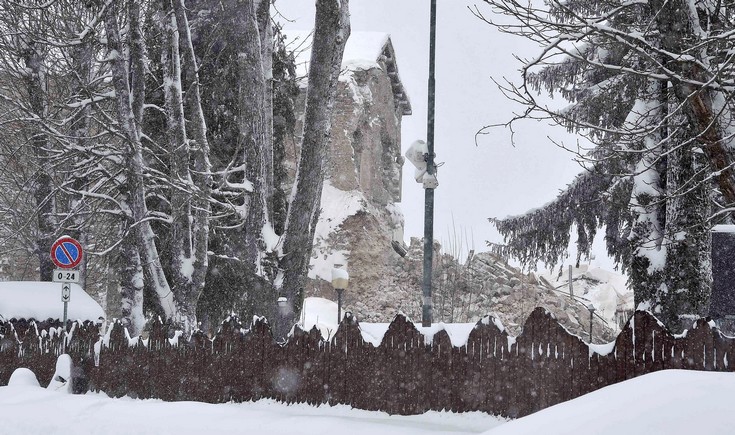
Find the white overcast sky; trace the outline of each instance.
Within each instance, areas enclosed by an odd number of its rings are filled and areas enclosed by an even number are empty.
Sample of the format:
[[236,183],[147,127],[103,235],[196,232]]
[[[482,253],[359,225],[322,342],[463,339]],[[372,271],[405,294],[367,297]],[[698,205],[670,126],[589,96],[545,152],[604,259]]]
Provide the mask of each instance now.
[[[536,45],[521,38],[502,34],[473,15],[468,8],[476,6],[485,14],[491,14],[489,7],[482,2],[473,0],[438,0],[437,13],[435,159],[443,164],[438,173],[440,186],[435,193],[435,239],[447,243],[454,228],[474,238],[474,248],[479,251],[485,250],[485,240],[500,241],[500,237],[486,218],[519,214],[552,200],[581,170],[571,154],[555,146],[548,138],[574,145],[577,139],[560,128],[534,120],[515,125],[515,147],[511,144],[510,131],[502,128],[495,129],[475,143],[475,134],[484,125],[507,122],[520,107],[504,98],[491,78],[502,81],[504,76],[518,83],[520,63],[515,57],[534,57],[540,51]],[[377,31],[389,33],[395,48],[399,72],[412,104],[413,114],[403,118],[402,133],[403,152],[416,139],[426,139],[430,0],[350,0],[352,31]],[[424,192],[421,186],[413,181],[413,168],[407,160],[404,168],[402,209],[405,217],[406,237],[423,237],[424,213]],[[291,21],[284,24],[287,29],[309,30],[313,27],[315,1],[311,0],[276,0],[276,9]],[[600,263],[607,265],[601,240],[597,240],[595,252]]]

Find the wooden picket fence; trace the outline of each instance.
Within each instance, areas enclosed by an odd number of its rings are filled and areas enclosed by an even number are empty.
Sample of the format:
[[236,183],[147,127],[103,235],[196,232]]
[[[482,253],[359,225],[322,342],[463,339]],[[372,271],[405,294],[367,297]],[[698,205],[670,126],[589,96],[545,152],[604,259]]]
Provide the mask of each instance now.
[[[26,367],[32,370],[43,386],[47,385],[53,376],[58,355],[62,353],[62,329],[60,321],[46,321],[38,322],[31,320],[19,320],[11,319],[10,323],[0,321],[0,385],[6,385],[13,371],[20,367]],[[74,375],[76,384],[75,392],[83,392],[88,390],[87,374],[95,367],[95,344],[100,340],[99,327],[91,322],[68,322],[67,333],[70,337],[66,351],[73,359],[75,363]]]
[[[94,345],[98,338],[95,325],[77,325],[68,350],[85,375],[75,390],[103,391],[112,396],[202,401],[211,403],[238,402],[269,398],[287,402],[346,404],[360,409],[385,411],[392,414],[417,414],[428,410],[481,411],[508,417],[519,417],[633,377],[663,369],[734,371],[735,339],[724,336],[702,318],[683,336],[673,336],[648,312],[636,312],[616,340],[609,354],[594,353],[582,339],[567,332],[546,310],[538,308],[529,316],[520,335],[514,341],[489,318],[476,323],[465,346],[453,347],[446,331],[439,331],[428,344],[413,324],[400,314],[390,325],[379,347],[363,340],[358,323],[348,316],[329,342],[324,340],[316,329],[308,332],[297,330],[285,346],[274,342],[267,321],[257,321],[246,330],[236,319],[228,319],[212,341],[199,332],[178,344],[169,338],[174,333],[161,323],[154,324],[147,341],[130,342],[120,324],[114,325],[95,365]],[[6,383],[14,367],[28,366],[46,383],[51,377],[55,356],[60,350],[58,334],[45,335],[32,325],[6,324],[0,358],[0,385]]]

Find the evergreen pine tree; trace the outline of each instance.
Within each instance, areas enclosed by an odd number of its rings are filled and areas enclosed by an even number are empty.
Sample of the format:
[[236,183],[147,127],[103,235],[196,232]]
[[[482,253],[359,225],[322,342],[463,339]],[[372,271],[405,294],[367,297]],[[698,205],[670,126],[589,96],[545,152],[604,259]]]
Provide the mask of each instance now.
[[[523,27],[495,24],[503,31],[521,34],[544,45],[543,54],[523,66],[523,86],[507,85],[504,90],[529,106],[524,117],[550,117],[570,131],[586,136],[595,147],[580,157],[587,168],[554,201],[525,215],[491,220],[505,238],[506,244],[494,248],[532,267],[540,260],[552,267],[565,257],[571,229],[576,226],[578,256],[588,254],[597,229],[604,226],[607,251],[629,276],[637,305],[653,310],[673,330],[682,330],[691,316],[707,315],[711,283],[710,240],[714,198],[725,204],[733,202],[729,193],[734,180],[730,163],[730,88],[729,57],[721,45],[731,40],[726,24],[733,18],[729,5],[675,1],[661,4],[614,1],[548,1],[546,9],[531,9],[511,0],[487,0],[499,13],[519,19]],[[533,96],[542,91],[565,98],[571,104],[560,111],[541,106]],[[678,29],[675,44],[671,40],[674,26]]]

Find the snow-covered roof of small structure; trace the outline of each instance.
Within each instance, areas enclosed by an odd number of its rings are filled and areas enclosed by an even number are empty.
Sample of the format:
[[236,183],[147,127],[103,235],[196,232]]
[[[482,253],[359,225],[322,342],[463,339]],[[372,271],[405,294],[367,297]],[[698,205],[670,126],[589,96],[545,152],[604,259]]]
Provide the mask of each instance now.
[[[410,102],[399,76],[395,54],[389,34],[380,32],[351,32],[346,44],[342,63],[343,73],[352,71],[367,70],[374,68],[380,68],[384,70],[391,81],[396,107],[402,115],[410,115],[412,111]],[[311,32],[289,30],[284,32],[286,48],[294,53],[298,75],[305,78],[308,74],[308,66],[311,54],[312,34]]]
[[[63,303],[61,299],[62,283],[22,281],[24,282],[0,282],[0,321],[7,321],[14,318],[19,319],[34,319],[41,321],[49,319],[63,319]],[[91,321],[96,322],[101,318],[105,320],[105,313],[101,306],[77,284],[71,284],[71,290],[67,316],[69,320]]]

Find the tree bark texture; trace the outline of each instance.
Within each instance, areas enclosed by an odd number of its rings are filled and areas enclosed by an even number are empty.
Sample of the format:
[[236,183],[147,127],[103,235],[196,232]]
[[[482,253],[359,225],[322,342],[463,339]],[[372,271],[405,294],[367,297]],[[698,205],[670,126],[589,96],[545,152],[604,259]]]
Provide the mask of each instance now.
[[[723,114],[718,112],[713,103],[716,94],[721,91],[689,83],[685,80],[672,80],[675,94],[682,103],[690,123],[696,130],[697,138],[712,170],[715,174],[715,180],[722,196],[729,206],[735,205],[735,171],[733,167],[732,149],[725,141],[722,126],[719,119]],[[657,24],[660,30],[662,48],[671,53],[687,53],[682,59],[671,59],[665,64],[682,78],[701,83],[706,83],[712,78],[711,73],[703,69],[702,65],[709,65],[707,45],[702,39],[699,14],[694,3],[686,0],[668,1],[655,0],[650,3],[653,11],[661,11],[655,15]],[[697,46],[697,42],[701,43],[700,48],[692,49]]]
[[[54,234],[57,227],[55,219],[56,206],[53,190],[53,181],[50,174],[48,150],[48,138],[39,125],[30,125],[32,132],[31,143],[37,167],[32,185],[36,206],[38,232],[36,250],[39,261],[39,280],[50,282],[54,266],[50,258],[50,250],[55,238]],[[40,122],[45,118],[47,97],[44,81],[44,67],[45,57],[39,44],[29,40],[22,56],[28,71],[25,80],[31,110]]]
[[182,71],[188,85],[186,96],[186,107],[191,121],[187,125],[193,139],[190,149],[190,154],[193,158],[194,172],[190,173],[195,191],[194,197],[189,197],[192,205],[191,241],[192,245],[191,253],[193,268],[190,278],[190,282],[184,296],[195,309],[203,290],[209,263],[208,256],[210,206],[209,199],[211,195],[212,178],[209,157],[209,143],[207,137],[207,128],[201,104],[201,97],[196,57],[194,52],[184,0],[172,0],[177,22],[182,58]]
[[159,23],[163,36],[163,47],[161,51],[161,63],[163,71],[163,87],[165,99],[166,123],[166,140],[168,145],[170,194],[169,198],[171,226],[169,246],[170,250],[171,289],[177,306],[179,318],[174,320],[181,322],[186,332],[196,325],[196,303],[197,289],[192,289],[193,259],[193,213],[191,201],[194,187],[189,171],[190,152],[188,138],[186,133],[182,89],[180,45],[178,23],[170,0],[161,0],[161,9],[159,13]]
[[144,278],[143,270],[140,257],[137,249],[133,244],[123,243],[120,249],[119,268],[120,272],[121,312],[122,324],[127,327],[131,336],[138,336],[142,331],[145,323],[145,319],[143,310]]
[[[150,225],[148,209],[145,201],[146,191],[144,181],[144,163],[140,138],[140,132],[133,109],[127,64],[120,35],[119,26],[115,12],[115,7],[108,7],[104,20],[110,59],[118,125],[125,138],[126,149],[123,154],[126,168],[126,180],[124,188],[129,196],[126,204],[129,208],[127,216],[135,240],[127,240],[122,243],[136,243],[140,255],[146,282],[150,284],[158,297],[158,301],[166,318],[177,318],[177,311],[169,284],[163,270],[155,240],[155,236]],[[139,30],[130,29],[129,35],[140,34]],[[133,89],[132,94],[137,95],[139,91]],[[140,86],[143,80],[136,82]],[[131,61],[134,66],[137,61]]]
[[245,167],[245,177],[252,185],[252,191],[245,193],[245,210],[241,259],[249,275],[254,277],[262,274],[261,263],[265,250],[262,232],[268,221],[268,196],[273,187],[267,184],[272,181],[272,163],[268,165],[267,160],[272,158],[272,143],[266,141],[272,136],[267,132],[271,115],[265,111],[266,81],[262,56],[262,44],[270,44],[270,41],[263,41],[260,34],[254,0],[247,0],[238,9],[238,17],[235,21],[237,26],[242,26],[235,32],[243,37],[239,42],[238,65],[239,80],[238,87],[238,125],[239,129],[238,149],[242,149]]
[[255,0],[255,10],[261,46],[261,56],[264,82],[263,93],[263,111],[265,115],[264,120],[264,143],[268,145],[264,149],[264,157],[266,178],[266,199],[268,206],[268,221],[273,222],[274,173],[273,130],[273,34],[270,12],[271,0]]
[[[89,180],[85,173],[84,175],[75,173],[69,175],[74,178],[72,184],[74,192],[69,199],[67,220],[71,223],[72,229],[65,232],[78,240],[83,247],[89,246],[89,233],[86,229],[86,218],[85,213],[89,206],[82,194],[76,193],[88,190]],[[79,96],[84,95],[91,80],[94,53],[89,43],[85,43],[73,48],[72,56],[74,72],[73,79],[75,91]],[[87,149],[90,126],[91,107],[86,105],[75,113],[71,126],[71,135],[77,149]],[[85,255],[78,267],[80,274],[80,287],[85,288],[87,276],[87,266],[89,262],[89,256]],[[75,156],[74,163],[74,168],[81,164],[87,156]]]
[[[317,0],[316,5],[315,27],[309,68],[303,136],[295,183],[285,229],[281,267],[283,275],[282,294],[288,299],[289,305],[293,308],[297,299],[302,295],[312,250],[315,227],[318,216],[325,171],[325,164],[330,136],[331,120],[345,45],[350,33],[349,4],[348,0]],[[279,333],[282,334],[289,329],[295,318],[295,312],[292,308],[285,318],[285,323]]]

